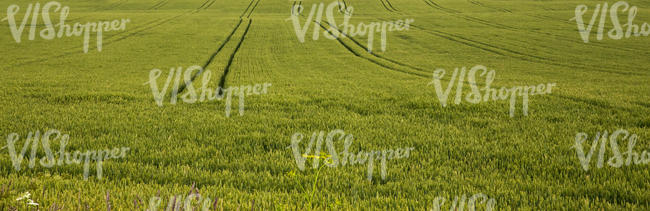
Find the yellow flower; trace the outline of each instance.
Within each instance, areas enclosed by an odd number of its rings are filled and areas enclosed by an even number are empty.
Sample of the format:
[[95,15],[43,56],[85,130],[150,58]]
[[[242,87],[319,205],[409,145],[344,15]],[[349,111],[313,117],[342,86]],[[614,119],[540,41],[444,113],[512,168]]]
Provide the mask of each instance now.
[[291,177],[295,177],[296,175],[296,174],[295,170],[291,170],[291,171],[287,173],[287,176]]
[[313,155],[303,154],[302,156],[305,158],[320,159],[324,159],[324,162],[327,164],[331,164],[335,162],[331,159],[332,156],[322,152],[321,151],[320,155]]
[[324,160],[326,164],[332,164],[335,162],[330,158],[329,157]]
[[320,155],[321,156],[315,155],[311,155],[305,154],[301,155],[306,158],[316,158],[320,159],[321,158],[326,159],[331,157],[332,156],[325,153],[321,152]]

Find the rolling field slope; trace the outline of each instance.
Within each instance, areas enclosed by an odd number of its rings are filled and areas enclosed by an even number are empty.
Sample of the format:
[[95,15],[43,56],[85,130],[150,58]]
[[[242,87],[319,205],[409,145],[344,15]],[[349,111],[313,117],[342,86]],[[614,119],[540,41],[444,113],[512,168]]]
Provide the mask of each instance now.
[[[26,23],[18,43],[8,18],[0,22],[0,133],[3,137],[1,146],[14,146],[15,153],[26,152],[18,171],[10,147],[0,149],[0,210],[148,210],[156,197],[163,199],[158,210],[165,210],[171,200],[179,207],[193,191],[201,195],[212,210],[258,209],[263,210],[432,210],[441,197],[446,200],[440,207],[453,210],[454,198],[482,193],[494,201],[497,210],[650,210],[650,67],[650,39],[646,36],[612,39],[607,34],[613,27],[608,16],[602,41],[596,38],[600,16],[593,25],[589,42],[585,43],[574,19],[577,5],[589,7],[583,18],[587,26],[599,1],[523,0],[352,0],[305,1],[255,0],[72,0],[59,3],[70,8],[66,24],[119,20],[126,24],[123,30],[104,31],[100,48],[95,32],[91,33],[85,53],[83,35],[43,39],[40,31],[48,27],[39,16],[31,36],[32,20],[25,10],[37,1],[0,1],[1,18],[7,17],[13,4],[20,8],[15,15],[16,24]],[[387,161],[385,176],[380,175],[381,164],[376,160],[372,180],[368,180],[368,164],[312,168],[313,157],[306,156],[306,168],[300,170],[291,145],[295,133],[305,134],[299,148],[303,152],[313,132],[338,130],[354,136],[350,152],[413,148],[408,157]],[[478,64],[495,71],[494,80],[487,83],[484,75],[475,74],[478,89],[490,84],[493,88],[555,84],[551,93],[527,96],[527,116],[522,108],[522,98],[517,98],[513,117],[509,100],[466,102],[466,95],[457,96],[452,75],[456,67],[470,69]],[[43,145],[26,142],[29,132],[53,130],[69,135],[66,152],[129,148],[124,157],[105,160],[98,176],[98,164],[92,161],[88,172],[83,163],[45,166],[49,153]],[[192,83],[181,81],[179,96],[193,92],[189,87],[237,87],[268,83],[264,93],[226,99],[170,103],[174,88],[162,89],[171,71],[193,67],[201,67],[203,71],[191,71]],[[601,151],[591,147],[596,133],[623,129],[639,136],[634,149],[642,159],[636,164],[612,167],[614,152],[609,142],[600,145],[605,151],[603,168],[596,167]],[[387,32],[384,52],[381,45],[381,32],[376,32],[371,46],[367,36],[340,36],[331,40],[326,36],[343,32],[344,11],[351,11],[350,25],[412,19],[409,29]],[[633,21],[640,26],[650,20],[650,1],[631,0],[626,3],[639,8]],[[334,24],[323,11],[321,21],[309,17],[314,4],[328,5],[336,1]],[[589,170],[585,170],[575,143],[578,133],[586,133],[585,154],[593,150]],[[433,71],[446,69],[440,87],[452,90],[443,107]],[[308,26],[302,43],[293,20]],[[153,82],[163,92],[162,106],[157,105]],[[620,152],[628,152],[628,141],[619,136]],[[49,9],[53,24],[59,24],[60,12]],[[27,193],[37,206],[16,199]],[[627,23],[629,13],[619,10],[619,21]],[[61,141],[49,142],[53,152],[59,152]],[[334,138],[337,151],[343,151],[343,139]],[[157,80],[150,81],[154,69],[161,70]],[[204,202],[189,202],[198,211]],[[469,80],[462,93],[472,93]],[[10,141],[15,132],[20,137],[14,145]],[[332,157],[325,143],[320,151]],[[479,211],[488,208],[486,203],[477,204]],[[291,10],[295,5],[304,7],[301,12]],[[317,28],[319,39],[312,39]]]

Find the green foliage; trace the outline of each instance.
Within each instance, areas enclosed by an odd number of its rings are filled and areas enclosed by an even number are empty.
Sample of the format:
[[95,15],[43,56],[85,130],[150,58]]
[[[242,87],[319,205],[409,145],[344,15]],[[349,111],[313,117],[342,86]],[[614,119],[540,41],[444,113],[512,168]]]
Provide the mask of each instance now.
[[[312,25],[303,44],[299,42],[289,19],[291,2],[260,0],[253,11],[246,10],[251,1],[76,0],[61,2],[71,8],[68,23],[130,18],[125,32],[105,32],[103,49],[82,53],[82,37],[27,40],[27,26],[21,43],[14,42],[7,21],[0,26],[0,135],[19,134],[23,137],[16,145],[21,146],[29,132],[56,129],[70,135],[68,151],[100,150],[126,146],[131,149],[125,158],[105,161],[102,179],[83,180],[83,165],[14,169],[6,149],[0,150],[0,210],[28,209],[15,199],[28,191],[41,209],[65,206],[64,210],[107,209],[106,195],[109,191],[112,210],[143,210],[151,197],[186,194],[194,182],[200,195],[219,199],[224,210],[251,209],[275,210],[314,209],[321,210],[429,210],[436,196],[451,197],[481,193],[495,199],[498,210],[614,210],[650,210],[648,165],[583,170],[572,147],[576,133],[623,129],[639,135],[638,151],[650,150],[648,60],[649,39],[645,36],[619,40],[605,39],[583,43],[572,19],[576,5],[587,4],[591,13],[597,1],[560,1],[432,0],[409,0],[375,1],[345,0],[355,8],[351,23],[415,19],[409,31],[389,32],[386,52],[380,52],[377,33],[374,56],[355,44],[368,45],[365,36],[342,40],[311,39]],[[410,157],[390,163],[386,180],[366,181],[366,166],[298,170],[289,147],[292,133],[342,129],[356,137],[351,151],[414,147]],[[473,67],[477,63],[497,71],[493,87],[558,83],[552,94],[530,97],[528,116],[523,116],[519,107],[513,119],[509,118],[507,101],[440,106],[434,88],[427,85],[435,68]],[[237,113],[238,99],[233,100],[232,116],[226,118],[224,101],[169,104],[169,93],[162,108],[157,106],[148,83],[150,69],[162,69],[160,85],[171,68],[203,65],[233,31],[231,39],[206,67],[214,73],[208,87],[217,88],[223,69],[230,68],[224,84],[231,86],[270,82],[269,94],[246,97],[244,116]],[[627,1],[639,8],[636,23],[650,22],[649,1]],[[1,0],[0,10],[17,3],[23,13],[29,2]],[[304,1],[306,16],[317,1]],[[46,156],[41,146],[37,157]],[[59,143],[54,141],[51,148],[58,149]],[[356,56],[342,45],[350,46]]]

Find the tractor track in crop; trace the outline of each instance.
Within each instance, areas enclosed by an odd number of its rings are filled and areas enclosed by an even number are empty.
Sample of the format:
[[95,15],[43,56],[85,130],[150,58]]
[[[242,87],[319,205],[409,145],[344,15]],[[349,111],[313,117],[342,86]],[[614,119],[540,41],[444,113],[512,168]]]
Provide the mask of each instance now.
[[432,0],[422,0],[429,6],[442,11],[449,13],[462,13],[459,11],[443,7],[440,5],[436,3]]
[[[363,45],[353,38],[344,33],[327,21],[322,21],[331,27],[329,29],[323,24],[313,20],[313,22],[319,25],[322,29],[326,31],[331,35],[335,37],[338,43],[344,47],[347,51],[360,58],[368,61],[377,65],[393,71],[404,73],[420,77],[426,78],[430,78],[430,74],[429,71],[410,65],[376,54],[373,52],[369,52],[367,47]],[[363,49],[363,50],[370,55],[364,55],[354,50],[353,47],[346,43],[341,39],[342,35],[350,40],[355,44]],[[332,30],[336,30],[340,36],[334,36]],[[393,67],[387,64],[391,64],[398,67]]]
[[396,12],[399,11],[399,10],[394,7],[390,1],[391,0],[384,0],[391,9]]
[[109,40],[105,43],[108,44],[122,40],[123,40],[138,34],[138,33],[146,31],[150,29],[152,29],[170,22],[180,17],[187,15],[187,13],[184,13],[161,21],[147,26],[138,28],[137,30],[133,30],[125,36],[116,38],[113,41]]
[[250,17],[253,13],[253,11],[258,5],[260,1],[261,0],[258,0],[254,7],[253,7],[247,16],[247,18],[251,18]]
[[441,31],[432,29],[425,29],[416,25],[411,25],[411,27],[424,32],[428,34],[436,36],[471,47],[480,49],[499,55],[519,59],[525,61],[544,64],[569,68],[577,68],[586,70],[625,75],[640,75],[640,74],[632,72],[613,71],[597,66],[593,66],[577,63],[563,63],[550,58],[543,57],[521,52],[514,50],[475,40],[470,39],[456,34]]
[[338,1],[343,3],[343,8],[341,8],[339,9],[347,10],[348,6],[348,3],[344,0],[340,0]]
[[[202,7],[168,18],[161,20],[157,19],[135,27],[128,30],[118,32],[118,33],[106,36],[102,45],[104,47],[117,42],[124,40],[140,33],[160,26],[170,22],[181,17],[200,10]],[[5,66],[5,68],[10,67],[17,67],[35,63],[47,61],[51,59],[62,58],[69,56],[80,54],[83,54],[83,51],[78,49],[80,47],[68,48],[65,52],[60,54],[52,56],[41,58],[37,58],[32,60],[19,63],[13,65]],[[88,52],[89,52],[98,48],[96,47],[89,46]]]
[[[616,74],[633,75],[636,73],[628,72],[613,71],[594,66],[589,66],[584,64],[574,63],[565,64],[554,60],[555,59],[530,54],[494,45],[479,41],[466,38],[455,34],[434,30],[428,30],[416,25],[411,25],[415,28],[429,34],[433,35],[468,46],[494,53],[502,56],[506,56],[531,62],[540,63],[571,68],[578,68]],[[424,71],[426,70],[410,65],[370,52],[369,53],[376,57],[390,62],[396,64],[420,71]],[[367,47],[366,47],[353,38],[346,36],[348,38],[360,47],[368,51]],[[351,48],[345,44],[338,41],[342,44],[349,50],[351,50]]]
[[[110,39],[117,36],[116,40],[122,40],[130,37],[140,32],[146,31],[146,30],[158,27],[180,17],[189,14],[187,13],[182,13],[184,14],[177,15],[170,18],[159,20],[161,19],[155,19],[153,20],[137,26],[128,30],[120,31],[114,34],[109,35],[105,36],[105,40],[107,40],[104,44],[104,46],[110,43]],[[195,13],[199,12],[201,7],[197,8],[189,13]],[[69,50],[76,49],[79,47],[73,47],[66,49]],[[118,36],[122,35],[127,34],[123,37],[119,37]]]
[[206,10],[210,8],[216,1],[217,0],[215,0],[211,1],[205,8],[202,9]]
[[[548,20],[565,24],[573,26],[575,25],[565,20],[561,20],[549,16],[532,14],[517,14],[520,15],[531,17],[542,20]],[[482,3],[476,0],[469,0],[467,1],[475,5],[486,8],[501,12],[514,14],[511,10],[504,8],[494,6],[490,6]]]
[[[482,3],[476,0],[466,0],[469,2],[480,7],[486,8],[489,9],[500,12],[509,13],[513,13],[511,10],[504,8],[494,6],[490,6]],[[521,14],[522,15],[531,17],[539,19],[546,20],[558,21],[560,20],[550,17],[541,15]],[[559,21],[565,24],[567,24],[574,25],[564,21]]]
[[500,29],[507,29],[514,30],[517,28],[509,26],[492,22],[478,18],[462,14],[462,12],[456,10],[450,9],[443,7],[436,3],[431,0],[424,0],[427,4],[433,8],[441,11],[455,17],[467,20],[468,21]]
[[[562,64],[551,60],[551,59],[528,54],[505,48],[500,47],[474,40],[469,39],[449,33],[439,31],[435,32],[429,31],[420,27],[411,25],[416,29],[426,31],[431,34],[472,47],[488,51],[500,55],[513,57],[532,62],[567,67],[585,69],[585,65],[577,64]],[[391,70],[428,78],[429,76],[427,75],[411,72],[388,66],[370,57],[362,55],[352,49],[353,48],[341,40],[341,37],[336,37],[336,40],[349,52],[358,57],[385,68]],[[421,71],[426,71],[420,68],[410,65],[369,52],[373,56],[401,66]],[[617,74],[630,75],[638,75],[637,73],[629,72],[622,72],[599,69],[595,71]],[[569,99],[578,102],[582,102],[582,99],[574,97],[558,96],[559,99]],[[367,48],[353,38],[348,36],[345,36],[362,48],[367,51]],[[448,9],[440,6],[431,1],[431,6],[436,6],[440,9],[452,12],[456,11],[452,9]],[[333,36],[333,33],[323,25],[315,21],[314,22]],[[325,21],[331,27],[335,30],[339,30],[334,26],[332,26],[329,22]],[[511,13],[509,10],[499,10],[501,11]]]
[[[293,3],[291,7],[291,14],[293,15],[297,15],[301,13],[303,9],[302,8],[302,1],[293,1]],[[347,14],[348,8],[348,3],[344,0],[337,0],[338,5],[338,9],[339,13],[343,14]],[[300,8],[297,12],[294,9],[297,5],[299,9]]]
[[389,5],[391,4],[386,1],[388,0],[379,0],[384,8],[388,11],[391,12],[396,12],[396,10]]
[[204,7],[204,6],[210,2],[210,0],[206,0],[197,10],[198,11]]
[[242,14],[241,16],[240,14],[240,19],[244,17],[242,16],[245,16],[248,11],[251,7],[255,1],[256,0],[252,0],[249,4],[245,10]]
[[[250,14],[251,16],[254,10],[257,6],[261,0],[252,0],[249,4],[245,11],[240,15],[240,19],[244,17],[245,15],[248,18],[250,18]],[[254,5],[252,4],[255,3]],[[252,9],[251,7],[252,5]]]
[[[369,50],[368,48],[352,37],[349,36],[327,21],[323,21],[330,26],[331,30],[329,29],[322,24],[316,21],[312,21],[317,24],[324,30],[328,32],[332,36],[336,37],[337,42],[345,48],[349,52],[358,57],[366,60],[377,65],[385,68],[390,70],[408,74],[413,75],[420,77],[429,78],[430,71],[425,70],[421,68],[408,64],[377,54]],[[341,38],[341,36],[334,36],[332,30],[335,30],[341,35],[345,35],[344,37],[350,40],[359,47],[363,49],[363,50],[370,55],[368,56],[355,51],[350,45],[345,43]],[[398,67],[392,67],[383,63],[389,63]],[[304,18],[305,16],[301,14]]]
[[114,3],[105,8],[101,9],[104,10],[111,10],[116,8],[122,5],[127,2],[129,1],[127,0],[121,0],[121,1]]
[[368,48],[352,37],[349,36],[337,28],[337,27],[326,21],[327,24],[332,28],[333,28],[343,34],[354,43],[358,46],[362,48],[367,52],[373,56],[387,61],[392,63],[406,67],[420,71],[429,73],[427,72],[430,72],[421,68],[417,67],[407,64],[391,59],[375,53],[369,50]]
[[[119,34],[127,34],[119,38],[117,35],[115,35],[108,37],[103,41],[102,46],[104,47],[114,43],[131,37],[145,31],[159,26],[169,22],[187,14],[182,14],[166,19],[158,20],[153,24],[149,24],[145,26],[142,26],[136,29],[133,29],[127,32],[123,31],[124,33]],[[56,58],[61,58],[65,57],[79,54],[83,54],[83,51],[79,50],[77,47],[61,54],[49,57],[36,59],[30,61],[22,62],[12,66],[16,67],[30,64],[34,63],[41,62]],[[88,52],[92,51],[97,49],[97,47],[89,46]],[[115,39],[110,39],[115,37]]]
[[[219,87],[224,87],[226,82],[227,76],[233,63],[235,57],[239,51],[249,31],[252,24],[252,19],[249,18],[253,13],[255,9],[261,0],[252,0],[246,8],[244,12],[240,16],[240,20],[227,37],[223,40],[219,46],[209,57],[202,67],[204,71],[222,51],[227,44],[231,41],[233,36],[238,30],[243,22],[245,16],[248,21],[246,28],[237,45],[233,51],[230,55],[227,63],[219,82]],[[182,93],[188,85],[192,83],[202,72],[201,70],[193,75],[190,80],[183,84],[179,88],[178,93]]]
[[205,10],[212,6],[216,1],[217,0],[206,0],[201,6],[193,11],[193,13],[197,13],[201,11],[201,10]]
[[[191,11],[174,16],[170,18],[159,20],[157,19],[135,27],[135,28],[129,30],[129,31],[125,30],[112,35],[109,35],[105,38],[110,39],[119,36],[123,34],[127,34],[127,35],[123,37],[115,38],[118,40],[122,40],[132,36],[140,32],[142,32],[165,24],[171,21],[191,13],[197,13],[201,11],[201,10],[210,0],[206,0],[202,5],[195,9]],[[213,2],[217,0],[212,0],[212,3]],[[137,32],[132,32],[135,31]]]
[[234,59],[246,37],[252,24],[252,19],[249,19],[249,21],[243,35],[242,36],[240,40],[232,54],[230,56],[228,62],[220,79],[218,88],[219,87],[225,87],[226,80],[227,76],[230,71],[230,68],[234,60]]
[[476,0],[467,0],[469,3],[482,7],[498,11],[507,13],[511,13],[513,12],[507,9],[486,5]]
[[[340,44],[345,48],[351,53],[355,55],[357,57],[364,59],[382,67],[386,68],[386,69],[395,71],[408,74],[417,76],[425,78],[430,78],[430,76],[426,74],[417,72],[410,71],[393,67],[392,67],[374,59],[371,57],[365,56],[360,54],[355,51],[347,44],[343,42],[340,38],[341,37],[335,37],[339,44]],[[333,33],[323,25],[320,23],[316,22],[318,25],[332,35],[333,35]],[[373,55],[374,57],[374,54],[370,54]]]
[[157,10],[166,5],[169,1],[170,0],[162,0],[152,6],[147,10]]
[[[292,6],[291,9],[291,13],[292,15],[296,15],[301,12],[302,12],[302,8],[301,10],[302,5],[302,1],[294,1]],[[295,8],[298,8],[298,11],[295,10]]]
[[[231,39],[232,37],[240,26],[244,19],[240,19],[238,23],[233,29],[229,35],[226,38],[220,45],[215,52],[213,52],[209,58],[204,64],[202,67],[203,71],[204,70],[211,64],[214,59],[222,50],[225,46]],[[190,82],[192,82],[203,72],[198,72],[191,77]],[[187,85],[183,83],[179,89],[179,93],[182,93]]]
[[[591,70],[583,64],[575,64],[569,65],[555,62],[546,58],[528,54],[519,52],[474,40],[469,39],[453,34],[440,31],[432,30],[427,30],[417,26],[416,24],[411,26],[415,28],[448,40],[458,42],[465,45],[494,53],[500,55],[513,57],[532,62],[552,65]],[[633,72],[626,72],[614,71],[603,69],[597,69],[596,71],[616,74],[631,75],[641,75]],[[429,0],[431,4],[426,3],[433,7],[450,13],[454,13],[454,9],[448,9],[436,4],[433,1]],[[580,98],[569,96],[552,96],[561,99],[567,99],[578,102],[582,102],[586,100]],[[512,13],[510,10],[497,8],[491,8],[503,12]],[[487,7],[486,5],[482,4],[477,1],[468,0],[473,3],[479,3],[475,5]],[[355,40],[351,39],[358,45],[363,46]],[[600,107],[608,108],[608,106],[602,106]],[[412,67],[410,68],[420,69],[416,67]]]
[[348,10],[348,5],[346,1],[344,0],[337,0],[338,4],[338,9],[341,14],[347,14]]
[[[616,74],[631,75],[637,75],[637,73],[629,72],[614,71],[597,66],[591,66],[586,64],[574,63],[564,63],[551,58],[534,55],[479,41],[466,38],[462,36],[436,30],[428,30],[413,24],[413,27],[426,33],[471,47],[483,50],[499,55],[519,59],[525,61],[570,68],[576,68]],[[350,52],[356,56],[365,59],[383,67],[393,70],[406,73],[413,74],[413,72],[406,71],[387,66],[378,61],[380,60],[410,69],[427,72],[421,68],[406,64],[368,51],[366,47],[353,38],[346,35],[345,37],[352,41],[355,44],[368,52],[370,56],[363,55],[353,50],[351,46],[342,41],[340,37],[337,37],[337,41]],[[465,19],[500,28],[513,30],[517,28],[499,24],[494,24],[484,20],[468,16],[463,18]],[[452,9],[448,9],[441,6],[430,0],[425,0],[425,2],[429,2],[431,6],[449,13],[457,14],[458,12]],[[331,31],[321,24],[314,21],[331,34]],[[337,30],[341,33],[337,28],[325,21],[331,27]]]
[[[112,10],[122,5],[127,2],[129,1],[127,0],[123,0],[115,3],[113,3],[103,8],[98,8],[94,10],[91,11],[93,12],[98,12],[103,11]],[[92,16],[90,15],[86,15],[76,18],[66,19],[66,22],[73,22]],[[47,26],[44,24],[37,24],[37,26]]]
[[[576,38],[563,36],[551,33],[535,31],[527,29],[500,24],[474,17],[462,14],[458,11],[452,9],[448,9],[443,7],[436,3],[431,0],[424,0],[428,4],[435,9],[440,10],[448,14],[458,18],[464,19],[468,21],[491,27],[495,28],[500,29],[518,32],[532,33],[541,35],[551,37],[555,40],[577,44],[586,44],[581,40]],[[607,49],[614,49],[622,51],[632,51],[644,54],[648,54],[648,52],[640,49],[604,45],[596,43],[587,43],[591,46]]]

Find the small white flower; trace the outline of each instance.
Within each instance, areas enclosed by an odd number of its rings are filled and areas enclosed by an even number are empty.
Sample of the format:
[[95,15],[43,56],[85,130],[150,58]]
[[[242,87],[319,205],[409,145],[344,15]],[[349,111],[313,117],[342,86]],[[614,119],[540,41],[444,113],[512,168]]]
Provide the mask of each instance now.
[[16,199],[18,201],[20,201],[24,199],[29,199],[31,195],[29,192],[25,192],[23,195]]
[[30,199],[28,199],[28,203],[26,204],[33,206],[37,206],[40,204],[36,203]]

